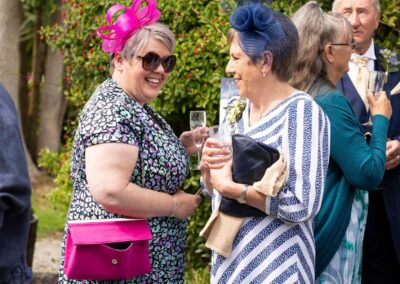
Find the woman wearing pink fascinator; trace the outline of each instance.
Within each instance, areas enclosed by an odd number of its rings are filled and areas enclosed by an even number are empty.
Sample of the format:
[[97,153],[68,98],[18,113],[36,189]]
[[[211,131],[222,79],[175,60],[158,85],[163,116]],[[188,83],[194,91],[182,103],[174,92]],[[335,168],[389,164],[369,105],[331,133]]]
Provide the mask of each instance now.
[[[111,53],[111,77],[98,86],[82,111],[74,140],[71,167],[71,174],[73,181],[73,193],[68,213],[62,250],[59,283],[183,283],[187,218],[194,213],[201,200],[200,196],[185,193],[180,189],[189,170],[188,154],[195,154],[196,148],[192,141],[192,132],[183,132],[179,139],[165,120],[149,105],[158,95],[176,64],[176,57],[172,53],[175,46],[174,34],[164,25],[157,22],[161,15],[154,0],[134,0],[131,6],[127,7],[117,4],[111,7],[106,14],[106,25],[96,31],[101,38],[103,51]],[[94,279],[70,277],[68,263],[73,255],[68,255],[68,248],[69,224],[83,220],[114,219],[132,219],[134,218],[146,220],[152,236],[148,254],[152,270],[127,279],[123,277]],[[109,259],[110,270],[105,269],[104,274],[123,263],[118,258]],[[136,263],[127,265],[127,269],[135,269]],[[76,236],[72,236],[72,242],[76,242]]]

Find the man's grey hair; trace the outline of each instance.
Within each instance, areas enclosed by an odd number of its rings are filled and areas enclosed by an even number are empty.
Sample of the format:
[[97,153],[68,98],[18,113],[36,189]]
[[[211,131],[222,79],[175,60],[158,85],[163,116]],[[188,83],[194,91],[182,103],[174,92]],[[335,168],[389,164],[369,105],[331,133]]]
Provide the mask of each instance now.
[[[372,4],[379,13],[381,13],[380,5],[380,1],[378,0],[370,0]],[[336,7],[337,9],[338,2],[342,1],[346,1],[344,0],[334,0],[334,1],[332,5],[332,10],[333,12],[337,12],[337,11]]]

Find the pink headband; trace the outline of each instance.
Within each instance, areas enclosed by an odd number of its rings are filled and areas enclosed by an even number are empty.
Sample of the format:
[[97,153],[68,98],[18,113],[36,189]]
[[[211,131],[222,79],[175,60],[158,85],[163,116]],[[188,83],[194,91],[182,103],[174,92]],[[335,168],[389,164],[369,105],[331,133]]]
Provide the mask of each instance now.
[[[142,27],[155,22],[160,18],[161,14],[157,8],[157,4],[156,0],[145,0],[147,5],[139,10],[142,0],[134,0],[131,7],[127,8],[120,4],[116,4],[109,8],[106,14],[106,20],[108,25],[98,28],[97,35],[103,40],[102,45],[103,51],[112,53],[121,51],[129,37],[137,32]],[[112,23],[112,18],[114,14],[121,10],[125,10],[125,12],[117,17],[114,23]],[[105,35],[104,31],[110,31]]]

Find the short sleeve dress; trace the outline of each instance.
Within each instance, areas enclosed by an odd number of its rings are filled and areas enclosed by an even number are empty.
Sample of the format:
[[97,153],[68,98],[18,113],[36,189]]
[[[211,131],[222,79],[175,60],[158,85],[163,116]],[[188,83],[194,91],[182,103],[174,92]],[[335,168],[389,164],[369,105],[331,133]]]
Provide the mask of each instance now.
[[[131,182],[148,189],[173,194],[180,188],[188,172],[189,159],[184,147],[165,120],[148,105],[141,105],[125,93],[111,78],[100,84],[82,111],[77,131],[75,135],[71,160],[71,174],[73,182],[73,192],[67,218],[69,220],[102,219],[124,217],[107,211],[93,199],[87,184],[85,164],[85,149],[93,145],[105,143],[125,143],[139,147],[139,156],[131,177]],[[184,259],[187,221],[175,218],[157,217],[148,220],[153,238],[149,245],[152,272],[148,274],[124,281],[85,281],[68,280],[63,270],[66,233],[63,240],[59,279],[59,283],[183,283],[184,267]],[[66,226],[64,232],[68,232]]]

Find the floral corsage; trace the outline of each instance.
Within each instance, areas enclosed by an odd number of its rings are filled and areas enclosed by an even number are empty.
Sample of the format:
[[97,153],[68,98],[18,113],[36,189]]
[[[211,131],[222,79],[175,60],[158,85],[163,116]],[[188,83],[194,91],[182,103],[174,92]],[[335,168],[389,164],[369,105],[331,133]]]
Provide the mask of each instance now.
[[[382,62],[382,66],[385,71],[386,74],[385,81],[386,82],[388,75],[388,73],[396,72],[400,71],[400,62],[397,58],[396,53],[388,49],[383,49],[381,50],[380,51],[380,57]],[[400,92],[400,81],[391,91],[391,95],[399,94]]]
[[247,104],[247,100],[243,97],[239,97],[239,98],[235,100],[230,104],[226,107],[226,120],[229,124],[233,125],[237,123],[241,118],[244,110]]
[[396,53],[388,49],[382,49],[381,51],[380,49],[380,54],[382,62],[382,65],[386,73],[398,72],[400,69],[400,62],[397,58]]

